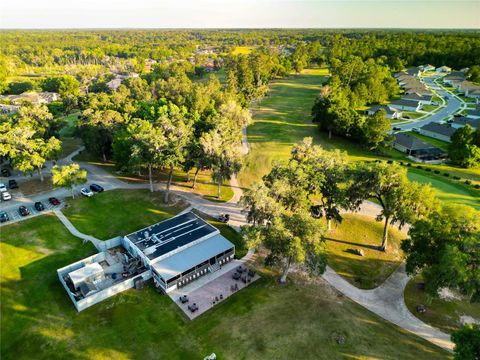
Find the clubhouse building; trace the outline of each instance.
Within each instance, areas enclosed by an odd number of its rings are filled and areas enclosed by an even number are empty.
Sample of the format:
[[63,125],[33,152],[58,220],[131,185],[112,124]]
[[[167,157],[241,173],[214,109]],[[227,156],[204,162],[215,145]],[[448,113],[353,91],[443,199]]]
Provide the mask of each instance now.
[[187,212],[122,237],[118,237],[101,243],[99,253],[57,270],[59,279],[79,312],[120,292],[133,288],[140,288],[144,287],[144,282],[152,278],[157,289],[166,293],[182,287],[205,275],[219,270],[221,266],[234,259],[235,251],[235,246],[220,234],[219,230],[192,212]]

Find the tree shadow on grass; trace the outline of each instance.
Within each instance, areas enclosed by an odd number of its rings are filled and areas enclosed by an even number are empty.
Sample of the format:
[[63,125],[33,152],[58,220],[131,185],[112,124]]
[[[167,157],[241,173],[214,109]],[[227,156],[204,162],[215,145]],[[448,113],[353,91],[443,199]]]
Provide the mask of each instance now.
[[345,240],[331,238],[325,237],[324,239],[327,241],[331,241],[333,242],[345,244],[355,246],[366,248],[373,250],[376,250],[381,251],[378,245],[372,245],[360,243],[353,242]]

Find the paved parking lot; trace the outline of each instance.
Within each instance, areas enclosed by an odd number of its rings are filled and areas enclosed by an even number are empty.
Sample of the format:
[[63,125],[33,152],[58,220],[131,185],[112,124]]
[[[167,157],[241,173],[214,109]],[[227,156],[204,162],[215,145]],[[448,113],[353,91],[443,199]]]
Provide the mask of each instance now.
[[0,211],[5,211],[8,215],[9,221],[0,224],[1,225],[6,225],[13,222],[35,216],[52,210],[56,208],[61,208],[64,204],[63,199],[59,199],[61,202],[61,204],[57,206],[54,206],[47,201],[41,201],[45,208],[45,210],[39,212],[35,208],[33,203],[25,205],[24,206],[30,211],[30,215],[23,217],[19,214],[18,207],[14,208],[9,206],[7,211],[3,209],[7,202],[2,202],[0,209]]

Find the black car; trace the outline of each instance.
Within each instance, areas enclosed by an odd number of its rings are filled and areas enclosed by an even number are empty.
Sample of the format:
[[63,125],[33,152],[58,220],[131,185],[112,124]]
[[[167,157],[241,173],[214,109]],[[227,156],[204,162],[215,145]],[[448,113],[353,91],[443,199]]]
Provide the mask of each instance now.
[[90,186],[90,190],[94,192],[103,192],[104,190],[105,189],[101,186],[97,184],[91,184]]
[[8,185],[10,189],[16,189],[18,188],[18,184],[17,184],[16,180],[12,179],[13,180],[9,180]]
[[1,212],[0,215],[0,222],[2,223],[10,220],[8,214],[5,212]]
[[393,130],[395,131],[399,131],[402,129],[399,127],[393,127]]
[[24,217],[28,215],[30,215],[30,211],[24,206],[20,206],[18,210],[20,215]]
[[9,169],[5,168],[4,167],[1,171],[1,172],[4,177],[8,177],[11,176],[11,173]]
[[41,211],[45,210],[45,208],[42,202],[35,202],[34,206],[37,211]]

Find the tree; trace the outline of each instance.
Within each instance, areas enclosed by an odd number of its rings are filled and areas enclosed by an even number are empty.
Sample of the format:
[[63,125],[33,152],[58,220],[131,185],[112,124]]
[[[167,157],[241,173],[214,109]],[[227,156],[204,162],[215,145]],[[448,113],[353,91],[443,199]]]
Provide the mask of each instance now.
[[252,229],[246,231],[244,234],[250,247],[257,246],[261,244],[270,251],[265,261],[268,266],[277,265],[282,267],[280,282],[285,283],[292,264],[304,264],[311,274],[318,275],[324,272],[326,265],[326,260],[323,235],[324,233],[324,228],[318,220],[313,218],[306,212],[284,212],[264,226],[252,226]]
[[471,301],[480,301],[480,213],[469,206],[449,205],[435,211],[430,216],[414,222],[409,231],[409,238],[403,242],[401,246],[406,255],[406,269],[409,274],[414,274],[421,271],[426,285],[425,289],[431,296],[438,297],[438,290],[444,287],[454,288],[469,297]]
[[453,333],[451,337],[453,342],[455,343],[454,352],[454,360],[480,360],[480,326],[476,324],[465,324],[458,330]]
[[390,129],[390,121],[386,118],[386,114],[385,110],[381,109],[371,116],[368,116],[363,124],[361,131],[364,145],[370,150],[374,150],[378,148],[379,144],[380,146],[388,136],[388,132]]
[[115,131],[125,124],[125,120],[119,112],[113,110],[95,111],[89,109],[84,111],[78,124],[80,135],[87,149],[100,156],[102,156],[103,161],[106,162],[108,157],[111,153],[112,144]]
[[130,166],[136,167],[140,166],[144,166],[148,168],[150,191],[153,192],[152,169],[160,167],[163,165],[162,151],[166,148],[166,140],[162,129],[155,127],[148,121],[139,119],[134,119],[127,127],[128,140],[130,145]]
[[185,111],[182,112],[175,104],[169,104],[169,106],[164,106],[161,111],[160,116],[156,123],[163,133],[165,140],[165,145],[160,155],[161,159],[161,166],[169,169],[169,172],[165,196],[165,202],[168,202],[170,189],[172,181],[174,168],[180,165],[185,159],[185,152],[192,136],[192,132],[191,123],[187,117]]
[[390,164],[382,162],[378,163],[362,163],[355,166],[350,173],[350,183],[347,190],[347,196],[351,209],[357,210],[363,201],[369,199],[375,199],[383,209],[377,217],[377,221],[384,221],[384,226],[382,243],[380,249],[386,252],[387,246],[389,226],[395,224],[400,228],[407,223],[411,223],[415,219],[428,216],[438,203],[432,189],[429,185],[422,185],[408,180],[406,169],[396,164]]
[[69,165],[58,167],[60,166],[54,166],[52,169],[52,179],[53,185],[69,189],[71,190],[72,198],[74,198],[74,187],[78,185],[83,184],[87,182],[87,174],[86,170],[80,169],[79,165],[74,163]]
[[468,168],[475,167],[480,165],[480,148],[477,144],[477,139],[475,135],[475,132],[471,126],[467,124],[467,125],[455,131],[451,138],[451,143],[449,146],[449,159],[454,163],[462,167]]
[[302,142],[296,145],[292,150],[291,162],[294,160],[306,175],[305,183],[310,196],[319,201],[315,208],[321,210],[327,221],[327,225],[328,231],[331,231],[331,221],[341,222],[342,218],[340,212],[342,208],[347,208],[345,189],[342,186],[345,180],[345,175],[347,163],[346,154],[338,150],[328,151],[319,146],[314,146],[312,138],[304,138]]

